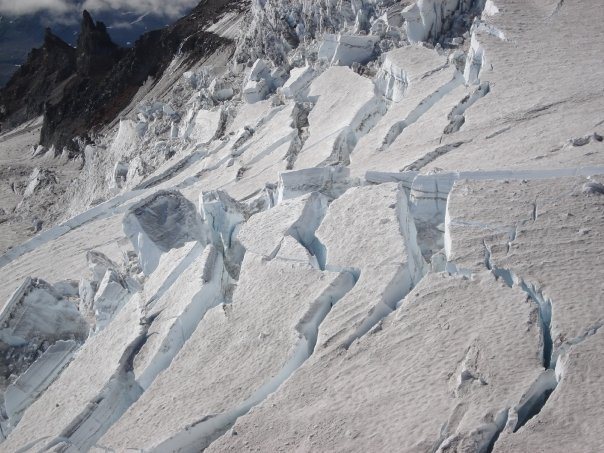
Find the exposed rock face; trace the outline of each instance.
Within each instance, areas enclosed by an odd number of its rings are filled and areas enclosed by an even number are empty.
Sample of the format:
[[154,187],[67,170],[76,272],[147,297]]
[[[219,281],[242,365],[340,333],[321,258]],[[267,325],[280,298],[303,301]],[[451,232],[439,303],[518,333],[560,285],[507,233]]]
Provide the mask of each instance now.
[[74,74],[76,66],[76,50],[53,34],[51,30],[47,28],[42,48],[31,50],[26,63],[17,71],[4,88],[0,92],[0,130],[10,129],[24,121],[43,114],[47,102],[56,102],[61,99],[66,81]]
[[[156,2],[133,3],[122,0],[106,2],[60,1],[38,1],[27,4],[39,12],[31,14],[12,15],[7,9],[23,8],[23,0],[3,2],[0,18],[0,87],[4,86],[21,65],[25,63],[31,49],[40,47],[44,40],[44,27],[51,26],[55,35],[75,47],[80,27],[81,9],[84,3],[94,9],[94,19],[103,21],[109,30],[113,41],[120,46],[131,46],[143,33],[163,27],[191,11],[198,3],[194,0],[180,0],[175,4],[171,1],[158,6]],[[52,15],[52,5],[65,5],[59,21]],[[182,12],[179,16],[175,15],[178,10]]]
[[120,50],[116,44],[112,42],[104,23],[100,22],[95,23],[88,11],[84,10],[80,33],[77,44],[77,71],[79,75],[86,77],[100,78],[120,59],[121,55]]

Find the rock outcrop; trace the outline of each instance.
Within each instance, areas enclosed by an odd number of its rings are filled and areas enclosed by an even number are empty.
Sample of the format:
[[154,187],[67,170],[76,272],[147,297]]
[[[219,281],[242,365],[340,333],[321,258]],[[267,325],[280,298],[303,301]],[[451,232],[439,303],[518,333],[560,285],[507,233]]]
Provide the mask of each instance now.
[[76,67],[76,50],[52,33],[51,29],[47,29],[42,47],[31,51],[26,62],[13,76],[4,88],[0,92],[0,130],[7,130],[27,120],[44,114],[46,104],[56,102],[62,98],[67,80],[74,75]]
[[106,74],[117,62],[121,57],[123,52],[119,48],[111,39],[103,22],[94,22],[89,12],[84,9],[80,33],[78,38],[76,51],[77,61],[77,70],[78,74],[84,77],[100,78]]

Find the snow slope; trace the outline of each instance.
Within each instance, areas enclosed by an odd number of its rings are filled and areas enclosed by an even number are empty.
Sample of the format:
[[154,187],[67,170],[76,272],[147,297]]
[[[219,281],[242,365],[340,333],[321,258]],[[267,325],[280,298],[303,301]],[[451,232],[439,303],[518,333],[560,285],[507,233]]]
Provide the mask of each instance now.
[[[29,169],[46,158],[60,177],[46,186],[40,171],[5,198],[15,205],[29,197],[32,212],[49,204],[46,188],[70,182],[65,197],[57,202],[64,216],[24,243],[17,231],[0,263],[2,393],[0,451],[255,451],[554,452],[602,450],[602,371],[604,188],[603,50],[604,14],[596,0],[526,2],[518,0],[321,1],[257,0],[216,18],[209,31],[238,42],[233,55],[223,47],[185,71],[186,54],[178,55],[160,79],[147,81],[124,111],[84,147],[82,160],[19,156],[36,124],[0,136],[3,169],[15,164]],[[16,230],[18,210],[6,212],[9,233]]]

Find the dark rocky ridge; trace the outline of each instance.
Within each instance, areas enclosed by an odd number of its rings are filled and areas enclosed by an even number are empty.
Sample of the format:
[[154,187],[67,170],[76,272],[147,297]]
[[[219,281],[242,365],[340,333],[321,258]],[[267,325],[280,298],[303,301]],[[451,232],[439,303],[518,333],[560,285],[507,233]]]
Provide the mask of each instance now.
[[[61,15],[59,19],[51,12],[44,10],[35,13],[15,16],[11,15],[0,14],[0,89],[8,82],[10,78],[25,61],[31,49],[41,47],[44,40],[44,31],[46,27],[52,27],[53,33],[72,46],[76,46],[81,24],[81,11],[76,10],[84,1],[68,0],[73,9]],[[131,47],[136,40],[143,34],[149,31],[165,27],[177,19],[189,13],[194,7],[196,3],[191,0],[179,0],[179,5],[185,5],[182,14],[177,17],[171,16],[172,11],[168,12],[155,8],[152,2],[145,2],[145,7],[130,8],[122,2],[123,7],[108,9],[102,8],[94,11],[93,16],[107,25],[112,41],[123,47]]]
[[146,33],[129,49],[121,49],[111,41],[104,24],[94,22],[88,13],[84,12],[78,46],[74,49],[49,32],[49,42],[45,42],[43,48],[32,51],[26,63],[0,92],[0,131],[8,129],[44,113],[44,121],[40,142],[47,147],[54,145],[59,152],[65,146],[75,153],[78,149],[74,140],[78,137],[85,142],[89,140],[90,131],[109,123],[128,105],[138,90],[149,77],[159,78],[179,51],[185,54],[189,65],[221,47],[233,44],[228,40],[202,30],[204,26],[209,25],[229,9],[242,7],[242,3],[225,0],[208,0],[201,3],[189,14],[168,27]]
[[103,22],[99,22],[95,23],[88,11],[84,11],[80,34],[77,43],[77,72],[82,76],[96,78],[103,75],[115,65],[120,59],[124,52],[111,39]]
[[43,113],[45,102],[55,102],[62,97],[65,84],[68,79],[73,76],[76,70],[76,50],[54,35],[50,29],[46,29],[44,42],[41,48],[31,50],[26,63],[18,69],[4,89],[0,93],[0,130],[11,128],[27,120],[37,117]]

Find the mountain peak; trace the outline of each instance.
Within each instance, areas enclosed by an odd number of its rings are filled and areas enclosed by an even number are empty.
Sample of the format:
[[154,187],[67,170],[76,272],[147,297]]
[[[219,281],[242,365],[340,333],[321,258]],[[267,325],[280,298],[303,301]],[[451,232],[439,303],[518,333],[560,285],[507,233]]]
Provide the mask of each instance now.
[[67,48],[65,47],[72,48],[64,41],[58,36],[53,33],[51,28],[47,27],[45,30],[43,48],[48,50],[59,47],[60,48]]
[[120,49],[111,39],[103,22],[95,22],[88,11],[84,9],[80,33],[77,44],[77,60],[78,72],[87,76],[93,76],[105,73],[108,70],[119,60]]
[[87,28],[92,29],[96,28],[95,27],[95,23],[91,15],[87,10],[83,10],[82,15],[81,29]]
[[[75,49],[54,34],[50,28],[45,28],[44,41],[41,47],[33,49],[29,54],[27,60],[16,72],[0,92],[0,102],[4,107],[4,112],[0,113],[0,121],[5,126],[11,127],[33,117],[42,114],[50,93],[74,73],[76,57]],[[24,102],[23,93],[27,93],[27,100]]]

